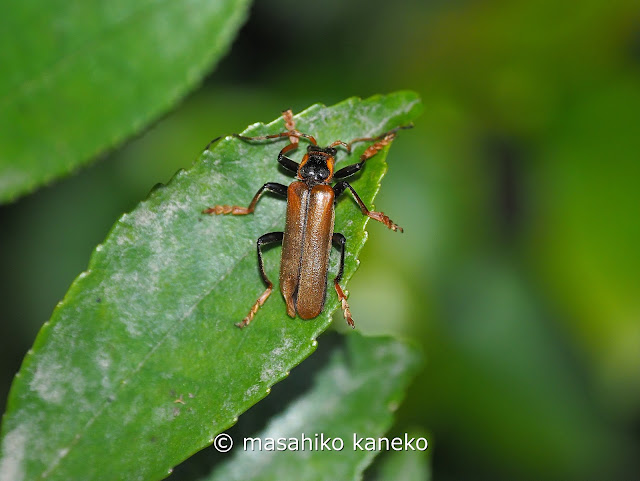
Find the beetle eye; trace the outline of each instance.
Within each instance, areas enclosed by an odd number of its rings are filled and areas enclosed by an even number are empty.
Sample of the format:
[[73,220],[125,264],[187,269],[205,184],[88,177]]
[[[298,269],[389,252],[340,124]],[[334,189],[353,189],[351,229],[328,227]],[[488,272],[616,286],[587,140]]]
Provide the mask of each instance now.
[[329,148],[328,150],[327,148],[327,151],[330,155],[335,157],[336,153],[337,153],[337,149],[333,148]]

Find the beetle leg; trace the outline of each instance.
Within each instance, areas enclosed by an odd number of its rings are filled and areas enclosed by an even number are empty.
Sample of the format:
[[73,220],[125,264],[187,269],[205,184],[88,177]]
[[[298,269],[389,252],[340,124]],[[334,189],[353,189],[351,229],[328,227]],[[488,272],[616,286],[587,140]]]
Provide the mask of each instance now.
[[277,183],[270,182],[264,184],[255,195],[248,207],[222,205],[218,205],[206,209],[201,212],[205,214],[215,214],[217,215],[222,214],[245,215],[253,212],[258,201],[264,192],[266,190],[282,196],[286,198],[287,196],[287,186]]
[[339,299],[341,302],[341,307],[343,311],[344,318],[351,327],[356,328],[352,318],[349,306],[347,302],[347,298],[339,284],[343,274],[344,269],[345,251],[346,237],[340,233],[334,233],[332,239],[334,243],[340,246],[341,253],[339,270],[337,275],[334,280],[334,286]]
[[345,181],[339,182],[333,187],[336,199],[348,188],[351,192],[354,198],[360,207],[363,214],[373,219],[382,223],[393,231],[398,231],[403,232],[403,228],[396,224],[387,216],[383,212],[369,211],[364,203],[350,184]]
[[287,170],[297,174],[299,168],[299,164],[288,157],[285,156],[286,153],[298,147],[298,142],[292,143],[283,148],[280,152],[277,159],[280,164]]
[[257,300],[246,317],[240,322],[235,324],[237,327],[242,328],[249,325],[252,320],[259,309],[265,302],[271,293],[272,292],[273,284],[268,278],[265,272],[261,249],[262,245],[278,242],[282,242],[283,238],[283,232],[273,232],[262,235],[257,241],[257,249],[260,275],[267,286],[267,288]]
[[[293,113],[291,109],[289,109],[282,112],[282,116],[284,120],[287,131],[291,132],[295,132],[295,122],[293,118]],[[299,138],[294,135],[290,135],[289,140],[291,144],[298,144]]]

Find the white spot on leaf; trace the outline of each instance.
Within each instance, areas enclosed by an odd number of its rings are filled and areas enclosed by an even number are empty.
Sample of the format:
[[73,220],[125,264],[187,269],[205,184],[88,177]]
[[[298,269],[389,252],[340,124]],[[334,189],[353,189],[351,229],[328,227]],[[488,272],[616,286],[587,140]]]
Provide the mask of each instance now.
[[25,454],[28,435],[27,425],[21,424],[11,431],[7,433],[4,438],[0,452],[0,481],[19,481],[23,479],[25,475],[23,465]]

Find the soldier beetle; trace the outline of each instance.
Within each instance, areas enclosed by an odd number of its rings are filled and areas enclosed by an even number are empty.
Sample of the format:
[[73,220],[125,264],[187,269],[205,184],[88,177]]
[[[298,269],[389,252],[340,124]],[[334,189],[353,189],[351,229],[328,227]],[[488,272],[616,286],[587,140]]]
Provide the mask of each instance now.
[[[334,244],[340,248],[340,261],[338,273],[334,279],[334,287],[340,301],[344,317],[351,328],[355,327],[345,294],[339,284],[344,269],[346,238],[342,233],[334,233],[335,204],[338,197],[346,191],[350,191],[364,215],[382,223],[391,230],[402,232],[401,228],[382,212],[370,211],[350,184],[344,180],[363,168],[366,161],[392,142],[398,130],[412,127],[412,125],[398,127],[375,137],[364,137],[355,139],[347,143],[340,140],[335,141],[327,147],[320,147],[314,137],[296,130],[292,112],[288,110],[282,113],[287,131],[271,135],[248,137],[237,134],[231,135],[244,141],[258,141],[288,137],[291,142],[280,151],[277,160],[284,169],[295,174],[296,178],[288,187],[280,183],[267,182],[257,191],[248,207],[219,205],[202,210],[206,214],[221,214],[244,215],[253,213],[258,201],[266,190],[287,199],[285,232],[273,232],[262,235],[257,241],[257,252],[260,274],[267,288],[257,300],[246,317],[236,325],[241,328],[250,324],[257,312],[272,292],[273,284],[265,273],[261,249],[266,244],[283,243],[279,280],[289,316],[295,317],[296,313],[303,319],[315,319],[322,311],[325,305],[330,251]],[[334,172],[335,160],[338,146],[344,147],[349,154],[354,142],[373,142],[360,157],[359,162],[344,167]],[[297,148],[300,138],[307,140],[309,144],[300,164],[285,155]],[[337,181],[334,186],[329,185],[333,181]]]

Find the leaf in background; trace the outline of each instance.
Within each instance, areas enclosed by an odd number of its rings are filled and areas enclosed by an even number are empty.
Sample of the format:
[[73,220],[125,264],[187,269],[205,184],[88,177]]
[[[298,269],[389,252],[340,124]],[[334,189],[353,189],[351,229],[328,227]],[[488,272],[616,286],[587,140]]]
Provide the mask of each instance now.
[[[0,475],[1,481],[27,479],[158,479],[166,476],[173,466],[213,441],[214,436],[234,423],[236,417],[265,396],[271,386],[314,350],[316,337],[330,324],[331,314],[338,304],[335,292],[330,289],[324,313],[310,322],[288,318],[280,292],[273,293],[250,326],[242,331],[233,325],[244,317],[264,288],[257,269],[255,243],[260,234],[283,229],[285,203],[265,196],[253,216],[204,216],[201,209],[220,203],[246,205],[264,181],[290,182],[291,178],[279,172],[276,157],[284,142],[250,144],[228,137],[203,154],[189,171],[180,171],[168,185],[154,190],[147,200],[117,222],[103,244],[96,247],[87,271],[78,277],[39,334],[12,386],[2,428]],[[373,135],[413,120],[421,110],[420,98],[409,91],[363,100],[351,98],[331,108],[314,105],[296,117],[298,129],[314,134],[320,143]],[[357,267],[356,255],[364,244],[366,219],[351,199],[341,199],[336,210],[336,230],[347,236],[345,278],[349,279]],[[386,148],[370,160],[353,185],[370,207],[386,167]],[[281,118],[268,125],[256,124],[245,131],[245,135],[260,135],[283,130]],[[277,279],[277,248],[266,254],[266,269],[271,279]],[[357,159],[367,145],[358,145],[349,159],[344,153],[338,154],[338,167]]]
[[45,2],[13,2],[4,9],[0,25],[0,63],[3,72],[0,78],[0,202],[9,201],[71,171],[140,129],[169,108],[197,83],[226,50],[246,15],[249,0],[189,0],[181,2],[126,0],[72,2],[54,0]]
[[[232,480],[360,480],[366,468],[379,452],[354,449],[354,435],[363,440],[358,444],[364,449],[366,445],[364,438],[379,438],[391,427],[394,411],[403,399],[406,389],[418,366],[420,357],[416,351],[405,344],[387,337],[367,338],[355,333],[347,337],[347,348],[335,351],[329,363],[317,376],[311,390],[287,407],[285,411],[271,420],[265,430],[250,437],[261,439],[263,450],[258,450],[259,442],[248,443],[248,450],[244,450],[243,439],[235,440],[232,458],[213,472],[207,481]],[[267,439],[290,438],[301,439],[302,435],[314,441],[299,444],[300,450],[272,451],[264,449]],[[331,448],[333,439],[337,441],[334,447],[344,446],[341,450],[317,449],[309,445],[317,440],[319,447],[321,439],[332,438],[325,445]],[[421,452],[417,451],[408,455],[420,456]]]
[[[402,450],[400,451],[391,451],[377,459],[375,464],[372,469],[375,469],[375,475],[370,478],[365,478],[377,481],[396,481],[400,476],[400,472],[403,481],[431,481],[432,477],[429,461],[428,451],[418,451]],[[412,438],[426,437],[425,433],[421,431],[409,431],[408,435]]]

